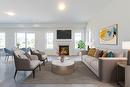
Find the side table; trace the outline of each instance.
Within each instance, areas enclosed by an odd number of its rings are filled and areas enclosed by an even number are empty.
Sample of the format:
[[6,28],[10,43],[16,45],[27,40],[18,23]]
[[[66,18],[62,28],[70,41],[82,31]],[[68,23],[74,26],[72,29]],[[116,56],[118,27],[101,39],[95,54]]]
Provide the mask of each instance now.
[[117,84],[121,86],[121,87],[125,87],[125,69],[127,65],[127,62],[118,62],[117,65]]

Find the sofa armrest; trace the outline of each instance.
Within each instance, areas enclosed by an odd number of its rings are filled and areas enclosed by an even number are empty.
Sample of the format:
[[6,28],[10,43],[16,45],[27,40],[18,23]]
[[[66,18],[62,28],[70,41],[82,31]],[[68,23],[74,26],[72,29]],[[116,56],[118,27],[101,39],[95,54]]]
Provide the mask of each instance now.
[[87,55],[87,52],[89,51],[83,50],[81,51],[82,55]]
[[41,59],[42,61],[42,55],[39,53],[34,53],[31,55],[36,55],[40,61]]
[[104,82],[115,82],[116,80],[116,72],[117,62],[127,61],[127,58],[99,58],[99,79]]
[[98,59],[103,60],[107,60],[105,61],[112,60],[121,60],[119,61],[123,60],[127,60],[127,58],[125,57],[111,57],[113,58],[105,57],[101,57]]
[[37,50],[41,55],[45,55],[45,52],[43,51]]

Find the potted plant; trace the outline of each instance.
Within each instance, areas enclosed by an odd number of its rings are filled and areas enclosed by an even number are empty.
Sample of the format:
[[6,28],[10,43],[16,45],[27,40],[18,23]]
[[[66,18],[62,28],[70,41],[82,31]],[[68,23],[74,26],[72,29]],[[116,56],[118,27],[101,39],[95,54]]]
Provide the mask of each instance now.
[[86,46],[84,41],[82,40],[81,39],[78,43],[78,47],[80,50],[79,55],[82,55],[82,52],[81,51],[85,49]]

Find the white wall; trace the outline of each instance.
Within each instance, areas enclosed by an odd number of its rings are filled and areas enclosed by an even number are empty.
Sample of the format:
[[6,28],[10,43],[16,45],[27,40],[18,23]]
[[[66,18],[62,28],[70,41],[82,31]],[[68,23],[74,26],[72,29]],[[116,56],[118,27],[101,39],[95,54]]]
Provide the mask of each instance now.
[[[6,34],[6,47],[12,49],[10,48],[14,48],[15,46],[15,33],[18,32],[34,32],[35,34],[35,48],[40,50],[44,50],[48,55],[56,55],[56,51],[59,49],[58,46],[60,43],[61,45],[68,44],[70,47],[70,55],[75,55],[77,54],[79,50],[74,49],[74,33],[77,32],[81,32],[82,34],[82,38],[84,41],[84,31],[86,28],[86,24],[82,24],[82,23],[80,24],[38,24],[41,26],[37,27],[32,27],[33,24],[23,24],[22,26],[20,25],[19,27],[19,24],[0,24],[0,32],[5,32]],[[72,40],[68,40],[58,41],[56,38],[56,30],[58,29],[71,29],[72,31]],[[54,34],[54,48],[55,49],[51,50],[46,49],[46,33],[48,32],[53,32]]]
[[[119,52],[120,49],[122,49],[122,41],[128,40],[129,42],[130,40],[130,0],[113,0],[113,2],[106,7],[108,8],[106,8],[99,14],[97,14],[97,16],[88,22],[87,30],[90,29],[91,29],[93,33],[92,34],[92,40],[93,38],[95,42],[95,46],[98,48],[106,49],[110,49],[115,50]],[[118,44],[116,45],[101,45],[99,42],[99,32],[100,28],[101,28],[113,25],[114,24],[118,24]],[[127,73],[130,73],[130,67],[128,67],[130,66],[126,67],[126,87],[130,87],[130,83],[129,85],[130,79],[130,75]]]
[[[127,40],[129,40],[130,42],[130,0],[113,0],[113,2],[106,7],[108,8],[104,8],[104,9],[101,13],[97,13],[97,16],[91,20],[87,22],[89,23],[88,24],[87,29],[92,29],[92,39],[94,39],[95,46],[99,48],[115,49],[121,49],[122,47],[122,41]],[[113,25],[114,24],[118,24],[118,45],[101,45],[99,42],[99,29],[105,27]]]

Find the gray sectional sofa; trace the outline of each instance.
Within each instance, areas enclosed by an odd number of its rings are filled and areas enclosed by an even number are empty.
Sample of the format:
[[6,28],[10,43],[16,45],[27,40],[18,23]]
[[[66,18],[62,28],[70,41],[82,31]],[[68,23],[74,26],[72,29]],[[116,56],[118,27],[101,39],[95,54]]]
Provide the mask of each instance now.
[[83,55],[82,58],[83,63],[89,67],[89,69],[91,69],[96,75],[97,76],[99,77],[99,59],[86,55]]
[[83,55],[82,58],[82,62],[96,75],[99,79],[100,80],[104,82],[115,82],[116,80],[116,70],[117,62],[124,61],[125,61],[128,59],[124,57],[117,57],[119,56],[110,58],[106,57],[100,57],[98,58],[86,55]]

